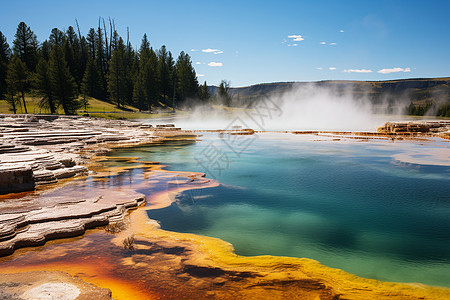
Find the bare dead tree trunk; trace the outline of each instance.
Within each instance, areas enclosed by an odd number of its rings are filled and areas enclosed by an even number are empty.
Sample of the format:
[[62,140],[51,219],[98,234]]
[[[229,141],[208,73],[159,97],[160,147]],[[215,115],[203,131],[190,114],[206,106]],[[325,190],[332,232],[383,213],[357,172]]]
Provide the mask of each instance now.
[[78,21],[76,20],[78,19],[75,19],[77,27],[78,34],[80,42],[81,44],[81,40],[82,38],[80,30]]
[[86,58],[85,45],[82,41],[82,38],[81,33],[77,19],[75,19],[77,27],[78,34],[80,47],[81,51],[81,53],[82,61],[81,66],[83,73],[83,75],[86,67]]
[[28,115],[27,108],[25,100],[25,96],[24,89],[22,89],[21,92],[23,103],[26,115],[27,113]]
[[[112,25],[113,23],[113,28],[114,32],[116,32],[114,19],[113,18]],[[117,43],[116,39],[115,42]]]
[[[112,55],[112,49],[113,33],[113,28],[110,16],[109,18],[110,32],[110,40],[109,51],[110,55]],[[109,57],[111,58],[111,56]]]
[[104,18],[102,18],[103,22],[104,32],[105,37],[105,41],[106,57],[108,61],[110,58],[111,53],[109,51],[108,40],[106,27]]

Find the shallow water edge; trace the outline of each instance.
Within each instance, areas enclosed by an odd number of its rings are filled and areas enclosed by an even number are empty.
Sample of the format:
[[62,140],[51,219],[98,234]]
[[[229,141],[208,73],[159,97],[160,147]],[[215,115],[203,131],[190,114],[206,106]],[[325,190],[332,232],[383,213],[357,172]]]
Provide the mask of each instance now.
[[[113,289],[113,298],[126,299],[133,297],[143,299],[150,299],[154,297],[170,298],[175,296],[181,298],[247,298],[265,296],[270,289],[271,299],[290,297],[297,299],[337,299],[341,298],[352,299],[385,298],[414,299],[424,297],[431,299],[441,299],[450,298],[450,290],[414,284],[387,283],[358,277],[343,271],[326,267],[315,261],[307,259],[269,256],[253,257],[238,256],[234,253],[232,245],[219,239],[162,230],[157,222],[147,218],[146,210],[168,206],[171,202],[168,192],[177,193],[194,188],[207,188],[219,183],[204,178],[198,173],[163,171],[160,166],[151,162],[144,162],[134,159],[135,166],[98,168],[98,175],[84,182],[74,182],[69,184],[83,184],[89,194],[94,189],[111,189],[132,188],[139,192],[145,189],[147,195],[147,207],[139,208],[126,217],[127,229],[119,233],[111,234],[99,229],[89,230],[84,237],[50,242],[44,246],[28,249],[21,249],[11,256],[0,259],[0,272],[5,273],[35,270],[63,270],[86,281]],[[123,241],[129,237],[134,237],[134,249],[123,249]],[[180,180],[184,179],[186,184],[176,184],[174,190],[167,191],[166,186],[176,178]],[[104,158],[104,163],[113,165],[120,160],[132,162],[125,158]],[[140,182],[132,182],[135,177],[141,178]]]

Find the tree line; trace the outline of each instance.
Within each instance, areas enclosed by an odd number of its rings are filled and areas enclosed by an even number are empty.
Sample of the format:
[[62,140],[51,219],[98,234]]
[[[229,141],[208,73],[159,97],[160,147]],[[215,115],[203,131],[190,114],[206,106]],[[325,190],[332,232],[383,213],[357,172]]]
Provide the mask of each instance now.
[[445,104],[439,103],[435,103],[432,101],[426,101],[425,104],[415,104],[411,101],[407,111],[408,115],[420,116],[424,116],[426,115],[431,116],[446,117],[450,117],[450,103],[443,103]]
[[109,20],[108,27],[104,19],[100,18],[97,28],[90,28],[86,36],[82,35],[76,21],[77,32],[71,25],[65,32],[57,28],[52,29],[48,39],[40,44],[31,28],[23,22],[19,23],[11,49],[3,32],[0,31],[0,99],[5,99],[15,114],[20,106],[27,114],[27,106],[25,94],[31,91],[41,98],[39,106],[53,113],[61,106],[65,114],[75,114],[77,109],[87,108],[89,97],[105,100],[115,104],[119,108],[129,105],[136,107],[141,111],[150,111],[162,105],[172,107],[175,100],[178,105],[192,101],[205,100],[210,97],[206,83],[200,86],[190,56],[182,50],[176,60],[165,45],[155,51],[144,33],[140,47],[135,50],[130,43],[128,28],[126,41],[118,34],[113,21]]

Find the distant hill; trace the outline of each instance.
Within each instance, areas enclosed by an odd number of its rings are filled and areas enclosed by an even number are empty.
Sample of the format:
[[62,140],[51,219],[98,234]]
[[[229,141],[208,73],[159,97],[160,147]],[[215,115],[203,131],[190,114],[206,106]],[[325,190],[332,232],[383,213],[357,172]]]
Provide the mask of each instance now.
[[[417,115],[422,115],[427,112],[431,115],[438,115],[450,117],[450,77],[443,78],[428,78],[406,79],[386,81],[344,81],[336,80],[312,82],[283,82],[259,84],[246,87],[234,88],[230,88],[234,106],[245,106],[250,102],[259,98],[264,95],[268,96],[285,93],[294,89],[305,89],[313,87],[327,88],[332,90],[339,94],[348,93],[352,94],[357,99],[365,98],[375,106],[380,105],[387,106],[393,108],[400,106],[406,108],[406,113]],[[209,90],[211,94],[215,94],[218,88],[210,85]]]

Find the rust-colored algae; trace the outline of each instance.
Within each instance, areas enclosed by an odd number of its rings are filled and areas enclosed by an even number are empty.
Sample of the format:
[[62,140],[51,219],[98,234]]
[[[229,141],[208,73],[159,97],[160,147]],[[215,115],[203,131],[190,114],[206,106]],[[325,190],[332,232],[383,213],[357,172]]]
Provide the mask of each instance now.
[[20,273],[40,270],[51,271],[63,271],[71,275],[100,287],[111,289],[114,299],[158,299],[157,293],[152,293],[152,291],[139,289],[135,282],[129,281],[124,278],[118,278],[109,274],[109,272],[114,266],[108,264],[101,260],[97,259],[85,263],[75,260],[71,263],[70,261],[63,261],[52,263],[33,264],[21,266],[13,265],[9,267],[2,267],[0,270],[2,274]]
[[162,243],[167,248],[173,248],[187,243],[192,245],[189,250],[185,253],[179,267],[192,276],[196,276],[207,282],[213,287],[220,283],[220,287],[212,288],[210,292],[217,298],[226,298],[231,296],[242,299],[249,298],[282,298],[288,296],[297,299],[305,299],[317,297],[321,299],[389,299],[393,298],[398,299],[450,299],[450,290],[445,288],[438,288],[417,284],[386,283],[375,280],[361,278],[337,269],[333,269],[322,265],[316,261],[308,259],[269,256],[245,257],[234,254],[232,245],[219,239],[189,234],[164,231],[160,229],[157,223],[148,219],[143,209],[131,214],[131,222],[128,231],[122,233],[113,240],[116,244],[122,238],[133,232],[137,238],[149,241],[154,244]]

